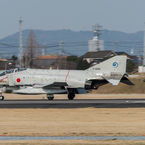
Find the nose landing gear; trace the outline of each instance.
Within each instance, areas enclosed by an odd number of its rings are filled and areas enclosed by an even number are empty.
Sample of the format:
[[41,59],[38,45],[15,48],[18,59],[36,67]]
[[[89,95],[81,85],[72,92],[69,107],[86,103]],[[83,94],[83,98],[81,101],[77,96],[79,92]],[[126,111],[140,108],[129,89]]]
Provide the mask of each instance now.
[[0,100],[4,100],[4,96],[2,94],[2,88],[0,88]]
[[4,96],[0,96],[0,100],[4,100]]

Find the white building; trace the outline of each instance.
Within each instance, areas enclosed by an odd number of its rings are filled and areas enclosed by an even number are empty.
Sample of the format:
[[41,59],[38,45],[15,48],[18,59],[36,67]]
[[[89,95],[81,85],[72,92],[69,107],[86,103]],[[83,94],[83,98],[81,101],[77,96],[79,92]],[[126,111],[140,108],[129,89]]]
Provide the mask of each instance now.
[[89,45],[88,43],[89,47],[89,51],[88,49],[89,52],[94,52],[102,50],[104,50],[104,41],[102,40],[98,40],[98,38],[99,37],[95,36],[94,35],[93,40],[89,40]]
[[140,73],[145,72],[145,65],[144,67],[142,66],[138,66],[138,72]]

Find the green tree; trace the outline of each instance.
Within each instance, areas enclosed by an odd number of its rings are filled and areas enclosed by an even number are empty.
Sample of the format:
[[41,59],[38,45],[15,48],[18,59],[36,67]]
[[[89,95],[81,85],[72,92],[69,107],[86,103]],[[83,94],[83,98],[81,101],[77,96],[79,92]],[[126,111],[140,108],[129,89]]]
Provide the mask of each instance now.
[[68,56],[67,59],[67,61],[70,61],[77,62],[78,58],[77,56],[73,55],[72,56]]
[[83,58],[78,58],[77,63],[77,70],[84,70],[90,67],[89,66],[89,65],[87,61],[82,59]]
[[15,60],[14,61],[18,59],[14,54],[11,58],[11,60]]
[[11,62],[14,67],[16,64],[16,60],[18,59],[14,54],[11,58],[12,62]]
[[135,63],[131,60],[129,60],[128,64],[127,62],[127,67],[126,68],[127,72],[129,72],[133,71],[134,67],[135,67]]
[[75,62],[77,66],[76,69],[79,70],[84,70],[88,68],[89,66],[88,62],[85,60],[84,60],[81,58],[74,55],[70,56],[67,57],[67,62],[71,62],[69,61],[74,62]]

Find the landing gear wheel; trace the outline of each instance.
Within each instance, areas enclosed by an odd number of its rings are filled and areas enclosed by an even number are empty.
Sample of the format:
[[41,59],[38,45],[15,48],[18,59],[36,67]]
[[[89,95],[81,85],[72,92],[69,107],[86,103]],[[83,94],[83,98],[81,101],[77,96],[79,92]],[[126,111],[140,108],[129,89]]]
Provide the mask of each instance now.
[[2,100],[4,100],[4,96],[2,96]]
[[4,100],[4,96],[2,96],[1,95],[0,100]]
[[71,93],[69,95],[68,93],[68,98],[69,100],[73,100],[75,96],[75,94]]
[[52,94],[48,94],[45,96],[49,99],[47,100],[53,100],[54,99],[54,95]]
[[48,100],[53,100],[54,97],[48,97]]

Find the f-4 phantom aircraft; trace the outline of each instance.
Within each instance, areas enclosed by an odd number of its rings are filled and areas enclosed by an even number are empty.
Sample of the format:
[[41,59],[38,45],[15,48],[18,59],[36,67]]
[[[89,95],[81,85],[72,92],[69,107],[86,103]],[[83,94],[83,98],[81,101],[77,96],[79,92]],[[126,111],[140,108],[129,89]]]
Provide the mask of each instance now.
[[[91,89],[98,89],[99,86],[109,83],[113,85],[118,85],[120,81],[129,85],[134,85],[125,77],[127,77],[126,70],[126,56],[116,56],[111,58],[85,70],[65,70],[37,69],[16,69],[10,70],[1,74],[0,75],[0,83],[1,87],[6,86],[8,90],[9,89],[16,90],[15,93],[28,94],[47,94],[47,96],[46,96],[49,100],[53,100],[54,96],[54,94],[62,94],[67,93],[68,95],[68,99],[70,100],[74,99],[76,93],[77,94],[84,94],[90,92]],[[27,86],[26,88],[18,90],[20,86]],[[1,95],[1,99],[4,99],[4,96]]]

